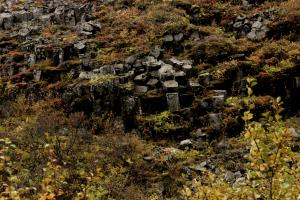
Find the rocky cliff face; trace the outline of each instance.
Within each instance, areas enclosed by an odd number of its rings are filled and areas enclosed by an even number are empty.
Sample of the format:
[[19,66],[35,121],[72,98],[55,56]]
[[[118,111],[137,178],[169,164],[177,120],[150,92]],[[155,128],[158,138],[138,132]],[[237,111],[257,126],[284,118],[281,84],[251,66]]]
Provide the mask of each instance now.
[[[59,99],[64,113],[71,118],[82,112],[89,118],[87,128],[96,135],[105,123],[99,125],[98,117],[111,116],[122,123],[114,126],[127,133],[133,133],[149,140],[166,139],[169,145],[179,148],[160,147],[155,149],[143,158],[145,162],[155,162],[163,154],[163,162],[169,162],[176,153],[187,147],[197,150],[202,150],[212,146],[218,151],[225,149],[224,137],[236,137],[242,132],[244,123],[241,117],[245,109],[243,100],[247,95],[247,78],[256,79],[258,84],[251,88],[256,97],[255,101],[254,118],[270,108],[270,101],[279,96],[284,100],[284,118],[297,117],[300,111],[300,0],[276,1],[245,0],[217,1],[172,0],[168,1],[126,0],[78,1],[60,0],[0,0],[0,120],[4,119],[8,112],[5,106],[22,95],[32,105],[43,100]],[[218,174],[218,169],[213,162],[219,159],[219,153],[191,167],[182,167],[183,173],[191,174],[202,172],[205,167]],[[245,178],[244,171],[235,169],[226,173],[225,180],[232,183]],[[241,159],[243,151],[229,153],[228,157]],[[165,184],[162,193],[172,189]],[[294,128],[294,134],[298,137],[298,129]],[[65,130],[61,128],[62,136]]]
[[[260,95],[282,96],[297,110],[297,106],[299,87],[299,48],[298,44],[299,26],[296,8],[292,8],[296,13],[284,13],[284,7],[266,5],[259,10],[255,10],[261,2],[245,2],[240,6],[233,6],[227,9],[221,6],[193,5],[187,1],[174,1],[156,5],[152,3],[116,1],[110,2],[93,2],[43,1],[35,2],[3,1],[1,5],[0,23],[1,35],[1,73],[2,98],[9,98],[22,92],[35,98],[42,98],[45,93],[55,94],[62,98],[69,112],[80,111],[102,113],[111,111],[126,118],[130,115],[133,121],[137,115],[153,114],[168,110],[173,113],[178,113],[189,126],[190,131],[198,127],[196,118],[207,115],[205,124],[222,123],[222,110],[226,95],[239,95],[243,90],[243,78],[249,75],[259,78],[259,85],[255,88]],[[147,31],[153,31],[152,38],[140,53],[137,46],[133,53],[122,53],[121,59],[115,59],[112,54],[120,53],[136,46],[136,41],[131,41],[134,32],[139,39],[149,40]],[[168,8],[170,13],[155,13],[155,9]],[[153,29],[150,25],[155,25],[161,30]],[[136,33],[142,26],[146,26],[144,30]],[[278,38],[279,32],[283,34],[282,38]],[[173,22],[168,17],[178,19]],[[135,128],[137,124],[128,123]],[[133,23],[140,23],[140,27]],[[233,13],[239,9],[239,13]]]

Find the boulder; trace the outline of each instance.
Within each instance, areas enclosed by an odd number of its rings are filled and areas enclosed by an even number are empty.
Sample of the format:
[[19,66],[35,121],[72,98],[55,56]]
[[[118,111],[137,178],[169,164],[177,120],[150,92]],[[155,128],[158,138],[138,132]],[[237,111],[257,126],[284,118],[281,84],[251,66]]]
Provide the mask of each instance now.
[[168,103],[169,111],[173,112],[176,111],[178,111],[180,108],[179,97],[178,93],[166,93],[167,105]]
[[146,86],[142,86],[139,85],[135,86],[135,88],[134,93],[138,95],[140,95],[146,93],[148,91],[148,87]]
[[12,28],[13,24],[13,15],[9,13],[1,13],[0,16],[0,29],[8,30]]
[[157,79],[150,79],[147,83],[146,85],[153,89],[156,88],[159,82],[159,80]]
[[177,91],[179,86],[177,81],[173,80],[167,80],[169,81],[164,81],[163,84],[164,89],[169,92],[170,91]]
[[184,149],[188,147],[191,148],[193,145],[192,141],[189,139],[185,139],[187,140],[182,140],[179,144],[179,149]]
[[175,70],[174,70],[172,65],[167,64],[163,64],[165,65],[162,65],[160,69],[159,68],[158,73],[160,80],[169,80],[174,78]]
[[146,82],[148,78],[148,74],[147,73],[143,73],[138,75],[134,78],[134,80],[135,82],[141,84]]

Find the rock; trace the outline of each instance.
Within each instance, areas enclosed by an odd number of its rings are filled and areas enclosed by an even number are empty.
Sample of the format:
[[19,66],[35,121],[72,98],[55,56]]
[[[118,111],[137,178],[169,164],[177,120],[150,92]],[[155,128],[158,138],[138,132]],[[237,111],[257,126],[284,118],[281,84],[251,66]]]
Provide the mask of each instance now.
[[161,66],[161,67],[158,71],[158,73],[160,80],[169,80],[174,78],[175,70],[174,70],[172,65],[165,64]]
[[0,16],[0,29],[3,28],[4,30],[8,30],[12,28],[13,24],[13,15],[9,13],[1,13]]
[[224,105],[225,100],[225,96],[223,95],[219,95],[215,96],[212,96],[213,104],[212,103],[213,108],[219,110],[217,109],[222,109]]
[[19,23],[23,22],[27,22],[33,19],[33,14],[30,12],[23,10],[19,11],[17,11],[13,13],[14,19],[15,22]]
[[65,24],[68,24],[70,26],[75,26],[76,24],[76,19],[75,12],[72,8],[72,10],[68,10],[65,16]]
[[168,35],[164,36],[164,42],[168,43],[173,42],[174,38],[173,39],[173,35]]
[[182,71],[177,71],[179,72],[175,72],[174,77],[175,75],[175,81],[177,81],[179,85],[186,85],[186,81],[187,83],[186,78],[186,73]]
[[59,6],[61,7],[57,7],[54,12],[54,18],[56,22],[56,23],[60,24],[64,24],[65,23],[64,18],[65,20],[65,14],[64,16],[65,11],[65,7],[63,6]]
[[199,41],[200,40],[200,36],[198,32],[193,32],[190,37],[189,40],[194,41]]
[[33,72],[34,80],[36,81],[40,81],[41,80],[41,76],[42,72],[41,70],[34,70]]
[[252,24],[252,29],[256,29],[257,30],[261,28],[263,26],[261,22],[259,21],[257,21]]
[[33,8],[31,12],[32,12],[33,19],[39,19],[43,14],[43,9],[41,8]]
[[167,80],[169,81],[164,81],[163,84],[164,89],[169,92],[170,91],[176,91],[178,90],[178,86],[179,86],[177,81],[173,80]]
[[150,71],[157,70],[165,63],[160,60],[158,61],[155,57],[151,56],[147,56],[142,63],[142,65],[147,66],[147,70]]
[[143,73],[141,74],[136,76],[134,79],[135,82],[141,84],[146,82],[148,77],[148,74],[147,73]]
[[257,39],[256,34],[256,32],[255,31],[251,31],[251,32],[247,34],[247,38],[251,40],[256,40]]
[[174,112],[174,111],[178,111],[180,108],[179,97],[178,93],[166,93],[167,102],[169,109],[169,111]]
[[243,26],[243,22],[239,21],[233,24],[234,29],[235,28],[238,29],[242,27]]
[[81,50],[80,51],[85,49],[86,47],[86,41],[79,41],[79,42],[74,44],[74,46],[77,50]]
[[185,149],[186,147],[190,147],[189,148],[193,146],[193,144],[191,140],[189,139],[185,139],[187,140],[182,140],[179,145],[179,149]]
[[148,91],[148,87],[146,86],[138,86],[140,85],[136,86],[135,87],[134,93],[139,95],[142,94],[146,93]]
[[191,133],[191,137],[194,139],[205,139],[207,136],[207,134],[203,132],[201,128],[198,128],[196,131],[192,132]]
[[225,174],[225,175],[224,179],[228,182],[233,182],[235,180],[235,176],[233,172],[229,171],[228,170]]
[[153,89],[157,87],[155,86],[157,86],[159,81],[156,79],[150,79],[147,83],[146,85]]
[[151,49],[150,55],[151,55],[158,59],[160,57],[161,57],[164,50],[163,49],[162,50],[160,46],[156,45],[152,51]]
[[145,156],[143,159],[146,161],[150,161],[154,160],[154,158],[150,156]]
[[88,32],[92,32],[94,30],[93,26],[89,23],[87,22],[85,22],[81,24],[80,29],[81,31]]
[[27,61],[30,65],[36,64],[36,58],[35,54],[30,54]]
[[218,96],[223,95],[224,97],[225,98],[227,94],[227,91],[225,90],[213,90],[214,93]]
[[93,28],[94,31],[100,31],[102,27],[100,23],[96,21],[89,21],[88,24],[90,24]]
[[236,19],[239,21],[244,21],[246,18],[246,16],[244,15],[238,15]]
[[80,31],[80,34],[88,36],[90,36],[94,34],[92,32],[84,31]]
[[184,64],[182,67],[182,69],[187,75],[191,75],[192,65],[188,64]]
[[[117,74],[123,73],[125,68],[124,64],[120,63],[119,64],[115,64],[113,67],[115,71],[116,75]],[[130,69],[131,68],[127,69],[130,70]]]
[[28,28],[23,28],[19,30],[18,35],[24,37],[28,36],[30,34],[31,30]]
[[121,98],[121,113],[123,120],[125,128],[128,131],[132,130],[136,125],[136,114],[139,114],[140,110],[140,103],[139,98],[132,96],[126,96]]
[[53,16],[55,15],[52,14],[46,14],[48,15],[44,15],[40,17],[40,19],[42,23],[44,26],[48,26],[52,24],[53,20]]
[[115,70],[113,65],[105,65],[103,66],[98,69],[93,70],[93,72],[98,73],[105,75],[111,74],[114,75],[116,74]]
[[198,92],[201,88],[201,86],[198,80],[191,79],[190,81],[189,79],[189,87],[193,89],[192,90],[195,92]]
[[210,74],[207,72],[199,74],[198,79],[199,79],[199,83],[204,86],[208,86],[210,83]]
[[183,65],[184,63],[181,61],[180,61],[177,59],[173,57],[169,59],[171,65],[176,66],[174,67],[179,67]]
[[130,65],[134,64],[137,59],[138,58],[134,55],[132,56],[131,56],[125,59],[125,63]]
[[209,123],[211,127],[217,130],[220,130],[222,126],[223,122],[222,121],[221,114],[219,113],[212,113],[208,114],[209,119]]
[[181,41],[183,39],[184,35],[183,33],[178,33],[180,34],[174,35],[174,40],[177,42]]
[[87,72],[84,71],[80,72],[79,77],[79,79],[84,80],[89,80],[96,76],[95,73],[91,72]]

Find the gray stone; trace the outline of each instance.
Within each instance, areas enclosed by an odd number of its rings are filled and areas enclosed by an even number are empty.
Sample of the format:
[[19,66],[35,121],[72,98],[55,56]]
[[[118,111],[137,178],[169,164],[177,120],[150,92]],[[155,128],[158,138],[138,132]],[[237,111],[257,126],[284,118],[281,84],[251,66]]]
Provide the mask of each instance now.
[[124,64],[120,63],[118,64],[116,64],[113,66],[116,74],[119,74],[124,72],[124,67],[125,69]]
[[174,80],[170,80],[163,82],[163,87],[168,91],[176,91],[178,88],[178,82]]
[[200,40],[200,36],[198,32],[193,32],[190,37],[189,40],[196,41]]
[[197,89],[201,88],[201,86],[198,80],[191,79],[190,81],[189,79],[189,86],[193,89]]
[[142,65],[147,66],[147,70],[149,71],[158,70],[164,63],[163,61],[159,60],[158,61],[155,57],[151,56],[147,56],[142,63]]
[[159,58],[162,54],[162,53],[164,50],[160,48],[161,47],[156,45],[152,51],[151,49],[150,55],[154,56],[155,58]]
[[203,132],[201,128],[199,128],[195,131],[191,132],[191,137],[195,139],[205,139],[207,136],[207,134]]
[[261,40],[265,38],[266,36],[266,31],[264,31],[260,30],[262,31],[257,31],[256,34],[256,40]]
[[293,88],[297,89],[300,88],[300,77],[295,77],[292,79],[293,83],[292,86],[293,84]]
[[134,81],[137,83],[145,83],[146,82],[148,77],[147,73],[143,73],[138,75],[134,78]]
[[235,176],[233,172],[229,171],[228,170],[225,174],[225,175],[224,179],[228,182],[233,182],[235,180]]
[[135,86],[135,90],[134,93],[137,94],[143,94],[147,92],[148,91],[148,87],[146,86]]
[[32,12],[31,10],[33,17],[33,19],[39,19],[43,14],[43,9],[41,8],[33,8]]
[[81,50],[85,49],[86,45],[86,41],[80,41],[76,43],[75,42],[74,46],[77,50]]
[[223,95],[224,97],[225,98],[227,94],[227,91],[225,90],[213,90],[214,93],[219,96],[219,95]]
[[96,76],[96,74],[92,72],[88,72],[82,71],[81,73],[80,71],[79,78],[79,79],[84,80],[89,80]]
[[103,66],[98,69],[93,70],[93,72],[98,73],[105,75],[111,74],[114,75],[116,74],[114,67],[115,66],[109,65],[105,65]]
[[190,73],[192,69],[192,65],[188,64],[186,64],[182,66],[182,69],[185,73],[190,74]]
[[33,14],[31,12],[23,10],[19,11],[17,11],[13,13],[14,18],[16,22],[20,23],[21,22],[27,22],[33,19]]
[[179,97],[178,93],[166,93],[167,103],[168,103],[169,111],[174,112],[174,111],[178,111],[180,108]]
[[88,36],[90,36],[94,34],[92,32],[84,31],[80,31],[80,34]]
[[256,40],[257,39],[256,34],[256,33],[253,29],[251,32],[247,34],[247,38],[251,40]]
[[132,65],[133,64],[134,64],[137,59],[138,58],[134,55],[132,56],[131,56],[125,59],[125,63],[128,64]]
[[33,72],[34,80],[36,81],[40,81],[42,72],[41,70],[34,70]]
[[68,10],[65,16],[65,22],[67,25],[74,26],[76,25],[76,19],[75,12],[72,8],[72,10]]
[[31,66],[32,65],[36,63],[36,58],[35,54],[30,54],[28,58],[28,62]]
[[208,113],[209,121],[210,125],[214,128],[218,130],[220,130],[222,126],[222,121],[221,114],[219,113],[210,113],[209,115]]
[[61,7],[57,7],[54,12],[54,17],[55,21],[59,24],[63,24],[65,23],[64,18],[65,20],[65,16],[64,14],[65,10],[64,6],[59,6]]
[[89,23],[87,22],[83,22],[85,23],[82,23],[80,27],[81,31],[88,32],[92,32],[94,30],[93,26]]
[[44,15],[40,17],[40,19],[44,26],[48,26],[52,24],[53,18],[53,14],[46,14],[48,15]]
[[210,83],[210,74],[207,72],[199,74],[198,79],[199,79],[199,83],[205,86],[208,86]]
[[262,27],[262,23],[259,21],[257,21],[253,23],[252,28],[252,29],[256,29],[257,30],[261,28]]
[[24,37],[28,36],[30,34],[31,30],[28,28],[23,28],[19,30],[18,35]]
[[173,35],[168,35],[164,36],[164,42],[170,43],[168,42],[173,42],[174,38],[173,39]]
[[171,64],[177,67],[182,66],[184,63],[181,61],[180,61],[177,59],[173,57],[168,60],[172,63]]
[[178,83],[178,84],[182,85],[186,85],[186,73],[182,71],[177,71],[179,72],[175,72],[174,77],[175,75],[175,79]]
[[212,96],[213,104],[212,106],[216,109],[221,109],[224,105],[225,100],[225,96],[223,95],[219,95],[215,96]]
[[152,88],[155,88],[157,85],[159,81],[156,79],[150,79],[147,83],[146,85]]
[[174,40],[177,42],[181,41],[183,39],[184,35],[183,33],[178,33],[180,34],[174,35]]
[[185,149],[187,147],[192,147],[193,145],[192,141],[189,139],[185,139],[187,140],[182,140],[179,145],[179,149]]
[[150,156],[145,156],[143,159],[146,161],[150,161],[154,160],[154,158]]
[[92,26],[94,31],[100,31],[102,27],[100,23],[96,21],[90,21],[86,23],[90,24]]
[[159,68],[158,73],[160,80],[165,80],[172,79],[174,78],[175,70],[174,70],[172,65],[171,65],[166,64],[162,65],[160,69]]
[[12,28],[13,24],[13,15],[9,13],[1,13],[0,16],[0,28],[2,27],[6,30],[8,30]]
[[236,21],[233,25],[233,27],[237,29],[242,27],[243,26],[243,22],[239,21],[237,23]]
[[237,18],[238,21],[244,21],[246,18],[246,16],[244,15],[238,15]]

